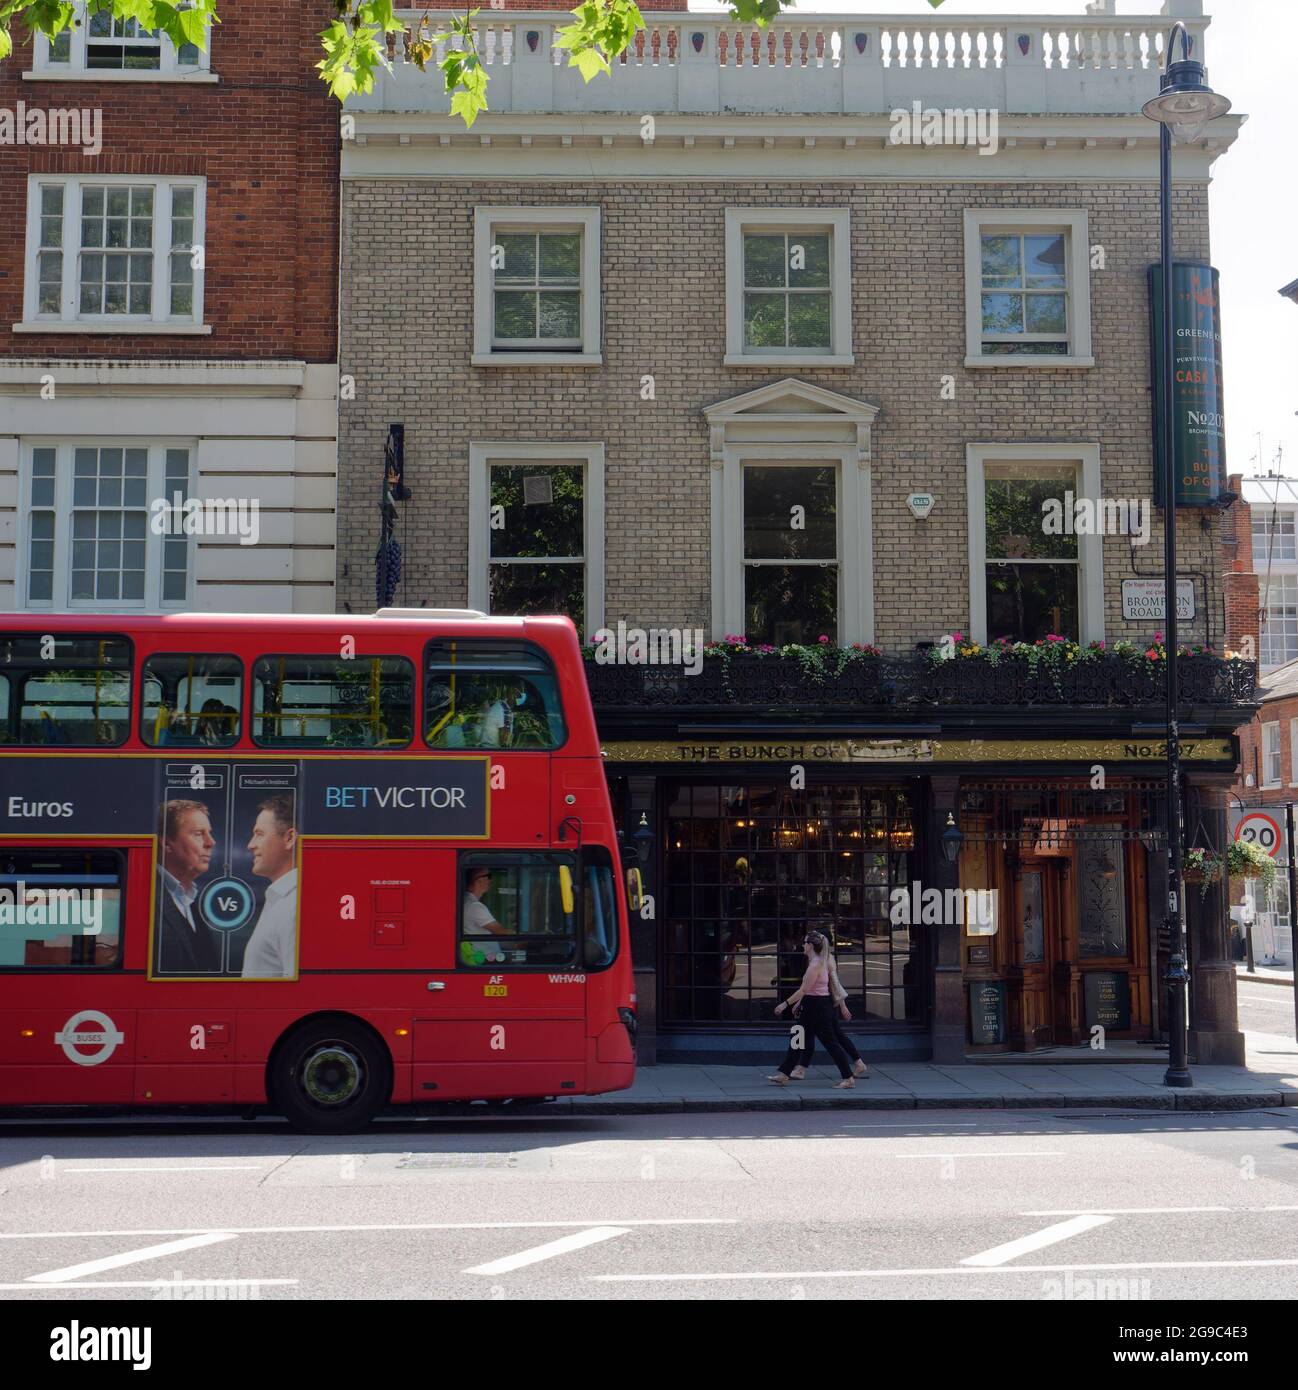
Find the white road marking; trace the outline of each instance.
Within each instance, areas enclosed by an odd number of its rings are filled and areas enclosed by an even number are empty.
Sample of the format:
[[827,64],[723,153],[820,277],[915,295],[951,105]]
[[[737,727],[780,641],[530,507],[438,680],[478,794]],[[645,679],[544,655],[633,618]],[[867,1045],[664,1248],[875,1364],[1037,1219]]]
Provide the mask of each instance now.
[[100,1272],[234,1239],[235,1234],[223,1231],[211,1232],[142,1248],[28,1277],[28,1282],[41,1284],[73,1281]]
[[1093,1208],[1082,1209],[1036,1210],[1019,1213],[1020,1215],[1036,1217],[1109,1216],[1132,1214],[1167,1214],[1212,1213],[1265,1210],[1267,1208],[1230,1208],[1222,1206],[1200,1206],[1194,1207]]
[[299,1281],[288,1278],[210,1279],[187,1279],[179,1280],[166,1278],[154,1280],[120,1281],[88,1281],[53,1283],[0,1283],[0,1291],[14,1291],[39,1292],[74,1289],[120,1289],[141,1288],[159,1290],[165,1287],[175,1288],[195,1286],[208,1287],[216,1286],[233,1288],[256,1287],[267,1285],[296,1285]]
[[971,1151],[969,1152],[898,1153],[884,1156],[903,1159],[920,1158],[951,1159],[1028,1157],[1033,1158],[1063,1156],[1069,1156],[1060,1151]]
[[[657,1219],[629,1219],[612,1221],[584,1220],[412,1223],[382,1223],[347,1225],[296,1225],[253,1227],[221,1226],[221,1231],[233,1235],[421,1231],[556,1229],[587,1228],[598,1225],[613,1225],[629,1227],[679,1226],[739,1224],[739,1218],[661,1218]],[[208,1235],[212,1227],[200,1228],[160,1228],[34,1232],[16,1232],[0,1231],[0,1240],[49,1239],[76,1239],[114,1237]]]
[[1054,1274],[1103,1270],[1203,1269],[1223,1268],[1228,1269],[1298,1267],[1298,1259],[1277,1259],[1273,1260],[1152,1262],[1142,1263],[1099,1263],[1064,1265],[972,1267],[968,1266],[865,1270],[651,1274],[629,1274],[586,1276],[590,1280],[600,1282],[676,1282],[860,1278],[923,1277],[954,1275]]
[[57,1170],[62,1174],[73,1173],[90,1173],[109,1174],[132,1173],[181,1173],[215,1171],[264,1171],[268,1165],[192,1165],[170,1166],[127,1166],[105,1167],[61,1167]]
[[964,1122],[954,1123],[939,1121],[932,1121],[928,1122],[914,1122],[910,1124],[881,1123],[877,1124],[849,1124],[840,1127],[850,1129],[867,1129],[886,1128],[907,1129],[921,1127],[958,1128],[962,1127],[975,1128],[979,1127],[976,1122]]
[[1094,1214],[1076,1216],[1069,1220],[1055,1224],[1037,1232],[1000,1245],[961,1260],[962,1265],[987,1267],[1003,1265],[1020,1256],[1062,1241],[1112,1221],[1112,1216]]
[[518,1253],[466,1269],[463,1273],[482,1275],[499,1275],[563,1255],[628,1233],[627,1227],[602,1226],[576,1233]]

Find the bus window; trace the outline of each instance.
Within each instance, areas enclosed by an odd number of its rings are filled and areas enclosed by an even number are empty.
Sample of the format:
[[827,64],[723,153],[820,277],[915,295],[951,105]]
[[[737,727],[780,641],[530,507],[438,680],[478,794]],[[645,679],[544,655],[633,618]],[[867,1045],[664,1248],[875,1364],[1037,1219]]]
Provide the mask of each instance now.
[[480,639],[442,639],[429,642],[425,655],[425,736],[428,746],[436,748],[488,748],[555,749],[565,741],[566,731],[555,673],[543,652],[529,645]]
[[574,873],[572,856],[523,852],[463,854],[460,861],[459,961],[466,966],[494,971],[527,967],[555,970],[574,968],[578,958],[577,916],[581,906],[574,902],[572,911],[565,910],[561,869]]
[[397,657],[356,657],[350,660],[323,656],[290,655],[262,657],[253,667],[253,739],[260,747],[382,748],[407,746],[412,738],[414,711],[414,670],[411,661]]
[[0,728],[0,743],[9,744],[96,747],[120,745],[126,739],[129,727],[131,647],[124,638],[13,634],[0,637],[0,666],[8,676],[6,706]]
[[242,662],[235,656],[198,654],[151,655],[143,664],[141,738],[149,746],[229,746],[238,741],[242,700]]
[[617,952],[617,918],[612,859],[607,850],[602,848],[589,848],[582,854],[585,862],[584,931],[584,964],[588,970],[602,970],[611,964]]
[[6,848],[0,849],[0,970],[30,967],[110,968],[120,963],[124,861],[118,852]]

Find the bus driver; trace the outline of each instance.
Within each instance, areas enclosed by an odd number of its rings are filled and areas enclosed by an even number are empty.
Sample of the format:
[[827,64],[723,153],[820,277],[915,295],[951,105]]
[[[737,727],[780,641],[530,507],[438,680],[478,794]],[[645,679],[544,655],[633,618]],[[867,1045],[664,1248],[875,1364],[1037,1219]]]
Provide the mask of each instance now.
[[[466,873],[466,891],[463,906],[463,936],[477,938],[508,934],[507,929],[496,921],[488,907],[480,900],[491,885],[491,870],[480,865],[470,867]],[[499,962],[505,959],[503,949],[495,943],[483,943],[480,949],[488,962]]]

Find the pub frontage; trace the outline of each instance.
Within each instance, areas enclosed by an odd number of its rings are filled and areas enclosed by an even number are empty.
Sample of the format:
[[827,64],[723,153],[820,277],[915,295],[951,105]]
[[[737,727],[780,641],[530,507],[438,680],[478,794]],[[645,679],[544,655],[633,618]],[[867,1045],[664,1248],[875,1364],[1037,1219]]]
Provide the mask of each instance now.
[[[587,664],[618,821],[640,864],[646,900],[632,927],[644,1061],[764,1061],[777,1054],[788,1031],[772,1009],[801,979],[803,933],[811,926],[830,932],[853,1018],[849,1028],[866,1058],[963,1062],[997,1054],[1164,1041],[1165,889],[1163,687],[1156,663],[1114,657],[1059,672],[1012,661],[888,657],[865,651],[822,664],[717,646],[694,677],[672,666]],[[1233,731],[1252,705],[1253,666],[1198,654],[1181,660],[1186,844],[1213,850],[1225,846],[1225,797],[1239,756]],[[1220,882],[1186,886],[1190,945],[1192,1056],[1202,1063],[1242,1060]]]

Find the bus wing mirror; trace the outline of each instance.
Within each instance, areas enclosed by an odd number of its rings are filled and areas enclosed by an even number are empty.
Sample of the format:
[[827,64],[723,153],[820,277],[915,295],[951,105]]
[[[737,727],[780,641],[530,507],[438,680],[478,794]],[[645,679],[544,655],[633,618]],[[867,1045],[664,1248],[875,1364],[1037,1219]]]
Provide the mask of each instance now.
[[622,844],[620,848],[620,855],[622,866],[629,869],[638,866],[640,862],[640,857],[636,848],[630,845]]
[[643,899],[643,884],[641,872],[638,867],[628,867],[626,871],[626,882],[628,910],[634,912],[640,909]]

